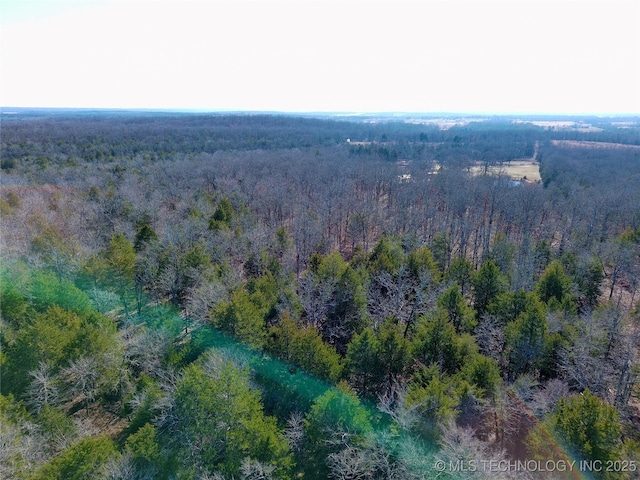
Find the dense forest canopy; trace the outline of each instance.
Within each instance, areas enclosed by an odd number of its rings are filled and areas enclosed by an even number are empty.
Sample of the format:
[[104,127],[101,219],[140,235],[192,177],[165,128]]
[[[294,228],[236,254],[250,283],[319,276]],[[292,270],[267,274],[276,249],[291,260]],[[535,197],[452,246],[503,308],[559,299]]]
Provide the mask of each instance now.
[[558,478],[557,473],[532,467],[532,460],[572,466],[574,473],[604,478],[636,478],[640,436],[640,118],[356,116],[98,111],[15,110],[2,112],[0,163],[1,259],[1,470],[3,478],[199,479],[276,478]]

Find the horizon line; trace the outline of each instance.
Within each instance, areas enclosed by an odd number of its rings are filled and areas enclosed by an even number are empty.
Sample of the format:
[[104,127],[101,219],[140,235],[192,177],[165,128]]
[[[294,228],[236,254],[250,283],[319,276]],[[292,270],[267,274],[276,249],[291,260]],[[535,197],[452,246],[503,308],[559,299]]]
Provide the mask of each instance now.
[[23,111],[103,111],[159,113],[204,113],[227,114],[260,114],[295,115],[360,116],[404,116],[451,117],[476,117],[491,116],[495,117],[530,116],[579,117],[640,117],[640,113],[622,112],[551,112],[529,111],[424,111],[418,110],[412,111],[398,110],[301,110],[255,109],[196,108],[164,107],[112,107],[98,106],[80,107],[74,106],[70,107],[62,106],[0,106],[0,114],[12,114],[11,110]]

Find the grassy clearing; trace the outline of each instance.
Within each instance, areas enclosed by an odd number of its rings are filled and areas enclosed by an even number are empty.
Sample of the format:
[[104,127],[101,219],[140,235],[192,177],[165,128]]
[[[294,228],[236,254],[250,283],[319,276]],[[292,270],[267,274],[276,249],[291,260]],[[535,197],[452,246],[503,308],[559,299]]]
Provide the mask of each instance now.
[[554,146],[568,148],[578,148],[601,149],[629,149],[636,150],[640,149],[640,146],[627,144],[605,142],[585,141],[563,140],[552,140],[551,142]]
[[[515,180],[524,180],[528,182],[540,182],[541,178],[539,170],[539,163],[538,163],[529,159],[527,160],[515,160],[507,163],[503,163],[495,166],[491,166],[487,168],[487,173],[494,175],[505,175]],[[485,171],[484,166],[478,165],[470,168],[473,175],[481,175]]]

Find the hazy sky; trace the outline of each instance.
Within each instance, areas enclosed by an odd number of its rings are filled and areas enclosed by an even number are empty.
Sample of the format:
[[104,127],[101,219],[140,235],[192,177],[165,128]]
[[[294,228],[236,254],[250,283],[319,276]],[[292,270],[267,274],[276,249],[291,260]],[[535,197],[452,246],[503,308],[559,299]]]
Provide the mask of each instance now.
[[106,107],[302,111],[370,111],[580,113],[640,113],[640,1],[518,0],[491,2],[480,0],[365,1],[361,0],[322,1],[128,0],[1,0],[0,106]]

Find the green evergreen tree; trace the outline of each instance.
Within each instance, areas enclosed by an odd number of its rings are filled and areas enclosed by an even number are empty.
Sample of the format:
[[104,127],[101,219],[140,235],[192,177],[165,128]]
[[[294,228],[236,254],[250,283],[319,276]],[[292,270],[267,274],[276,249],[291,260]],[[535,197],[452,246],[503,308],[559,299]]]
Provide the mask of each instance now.
[[464,397],[470,393],[471,387],[467,381],[457,376],[451,376],[441,372],[436,364],[428,367],[424,366],[420,367],[409,384],[406,400],[407,407],[414,408],[420,413],[423,426],[424,433],[430,436],[437,434],[438,426],[454,420],[458,416]]
[[371,273],[380,272],[384,271],[393,274],[397,273],[400,268],[405,262],[405,255],[401,246],[395,241],[389,238],[383,237],[377,243],[374,247],[369,257],[368,268]]
[[379,355],[381,349],[380,342],[376,334],[371,327],[367,327],[361,333],[356,334],[348,346],[345,362],[351,385],[362,395],[369,396],[374,396],[379,393],[384,380],[384,376],[381,359]]
[[357,334],[347,348],[346,365],[350,381],[356,390],[362,395],[374,398],[390,390],[397,380],[407,371],[411,358],[411,344],[402,334],[398,325],[391,319],[387,319],[376,334],[370,327]]
[[474,271],[472,263],[465,258],[454,258],[450,263],[449,267],[446,271],[444,277],[445,281],[449,281],[456,282],[460,287],[462,295],[465,296],[471,287],[472,276]]
[[429,247],[433,253],[433,257],[438,266],[440,271],[444,271],[448,268],[451,258],[452,248],[450,235],[444,232],[437,232],[433,237]]
[[548,303],[553,299],[560,304],[564,301],[566,296],[570,294],[571,286],[571,279],[565,272],[561,263],[557,260],[550,263],[543,273],[536,287],[536,291],[543,302]]
[[163,458],[160,445],[158,441],[156,428],[152,425],[147,423],[126,439],[124,450],[131,458],[137,471],[149,473],[152,472],[157,475],[161,467]]
[[533,255],[533,262],[534,272],[536,275],[540,275],[546,269],[549,264],[551,260],[551,249],[548,241],[544,240],[539,240],[536,244],[534,248]]
[[513,379],[520,374],[540,368],[544,358],[548,329],[548,324],[546,318],[546,310],[543,304],[534,297],[529,297],[527,303],[525,311],[519,315],[517,319],[507,324],[505,331],[505,351],[507,356],[509,375]]
[[594,309],[598,304],[598,300],[601,293],[601,289],[604,278],[604,267],[600,259],[594,257],[585,262],[578,267],[578,273],[575,279],[582,298],[588,309]]
[[60,455],[55,457],[47,463],[33,476],[33,480],[49,480],[53,479],[76,480],[93,480],[97,472],[112,458],[116,458],[118,454],[117,450],[113,442],[105,436],[101,436],[96,438],[92,437],[85,438],[63,451]]
[[158,240],[158,236],[154,229],[147,222],[138,227],[135,237],[134,242],[134,248],[136,252],[140,252],[149,244]]
[[551,416],[551,424],[566,442],[569,447],[587,460],[600,460],[604,465],[608,461],[619,460],[622,449],[621,436],[622,432],[619,414],[617,410],[600,399],[587,389],[580,394],[574,395],[567,399],[560,399],[557,407]]
[[449,320],[454,326],[457,333],[472,333],[477,323],[475,317],[475,313],[467,304],[460,290],[459,284],[454,284],[439,296],[437,303],[438,307],[442,309],[446,314]]
[[441,278],[441,271],[439,265],[434,259],[433,254],[429,248],[425,246],[423,246],[409,253],[407,261],[410,272],[416,282],[420,279],[422,274],[426,273],[436,282]]
[[358,272],[354,270],[351,266],[347,266],[342,273],[336,284],[335,305],[329,313],[329,320],[332,325],[339,325],[344,328],[345,334],[339,346],[342,351],[354,334],[360,332],[366,323],[367,315],[367,300],[364,275],[365,276],[367,272],[363,269]]
[[453,325],[449,320],[445,312],[439,310],[431,319],[423,317],[419,319],[415,337],[412,342],[413,356],[425,366],[435,364],[441,372],[452,374],[456,373],[465,360],[466,355],[474,353],[473,340],[468,336],[458,336]]
[[332,382],[336,382],[341,377],[342,369],[340,358],[333,348],[323,342],[317,330],[311,326],[299,327],[295,321],[286,313],[280,320],[278,324],[270,328],[268,350],[287,362],[292,363],[310,373]]
[[226,475],[239,476],[241,463],[246,456],[275,466],[277,475],[284,476],[290,469],[292,461],[287,443],[277,426],[274,418],[264,415],[259,392],[250,387],[248,373],[214,353],[209,353],[199,362],[187,367],[176,388],[175,409],[178,423],[177,429],[185,434],[188,440],[182,447],[187,449],[190,444],[199,446],[197,453],[193,451],[186,452],[183,458],[187,459],[196,454],[208,472],[220,471]]
[[480,354],[470,356],[461,369],[462,377],[470,383],[477,387],[479,393],[486,398],[492,399],[496,393],[502,382],[499,367],[495,360]]
[[474,297],[474,306],[479,315],[485,314],[490,304],[498,295],[504,291],[506,282],[498,267],[494,261],[488,259],[472,277],[472,282]]
[[229,199],[225,196],[220,201],[214,213],[209,221],[209,228],[212,230],[228,229],[235,215],[235,210]]
[[527,302],[530,301],[530,297],[535,294],[530,292],[528,293],[523,290],[519,290],[516,292],[504,292],[496,296],[488,307],[488,313],[496,317],[504,324],[514,320],[522,313],[526,310]]
[[97,314],[82,316],[52,305],[45,312],[34,315],[23,327],[16,331],[15,342],[6,350],[7,368],[3,370],[2,392],[7,393],[23,394],[31,379],[29,372],[36,370],[40,364],[49,366],[54,375],[71,361],[83,356],[87,357],[94,356],[101,359],[100,365],[100,374],[107,374],[112,365],[113,356],[110,354],[116,352],[117,340],[113,322]]
[[317,398],[304,420],[305,442],[302,453],[302,464],[305,474],[305,478],[329,478],[329,470],[327,464],[327,459],[330,454],[338,451],[347,446],[357,447],[363,444],[367,435],[373,431],[369,413],[361,404],[355,393],[344,384],[340,384],[338,388],[334,388]]
[[257,348],[264,346],[266,339],[266,327],[264,319],[259,307],[251,300],[251,296],[245,290],[240,287],[233,292],[229,301],[219,303],[216,307],[213,313],[214,324],[223,330],[232,334],[252,347]]
[[487,259],[494,261],[504,275],[509,276],[512,270],[516,251],[516,245],[508,241],[507,237],[504,233],[500,232],[494,236]]
[[[383,388],[388,391],[400,377],[401,378],[408,368],[411,360],[411,344],[404,336],[396,322],[389,318],[380,328],[378,333],[379,347],[378,356],[382,366],[381,372],[384,378]],[[382,393],[384,390],[380,389],[378,394]]]

